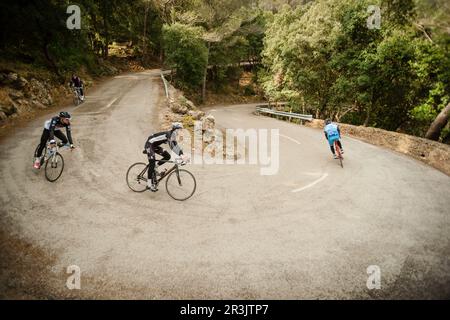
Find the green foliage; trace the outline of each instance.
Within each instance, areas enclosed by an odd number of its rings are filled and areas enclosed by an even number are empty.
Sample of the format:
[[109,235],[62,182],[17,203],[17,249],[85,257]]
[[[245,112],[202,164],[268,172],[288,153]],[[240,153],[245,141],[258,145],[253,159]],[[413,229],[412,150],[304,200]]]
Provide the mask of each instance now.
[[208,56],[208,49],[202,38],[202,29],[199,27],[192,27],[178,23],[170,25],[164,25],[163,30],[164,47],[166,56],[166,61],[168,65],[176,70],[176,78],[191,87],[197,87],[201,85],[205,68],[206,68]]
[[382,29],[369,29],[366,25],[368,15],[367,8],[378,1],[352,0],[317,0],[298,7],[294,10],[288,6],[280,10],[268,25],[264,42],[263,59],[266,69],[258,74],[259,81],[267,96],[276,100],[290,100],[300,104],[304,101],[309,112],[321,117],[331,117],[357,124],[371,125],[391,130],[402,130],[412,133],[423,135],[431,122],[449,101],[450,60],[447,47],[436,43],[449,43],[449,34],[441,33],[431,42],[428,34],[415,22],[417,11],[414,1],[384,0],[378,3],[382,9]]

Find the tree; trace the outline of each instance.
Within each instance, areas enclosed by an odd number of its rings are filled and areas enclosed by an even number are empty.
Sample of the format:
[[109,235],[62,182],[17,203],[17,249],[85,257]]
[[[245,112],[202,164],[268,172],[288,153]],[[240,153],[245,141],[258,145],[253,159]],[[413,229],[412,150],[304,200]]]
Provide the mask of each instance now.
[[430,127],[425,136],[427,138],[433,140],[439,140],[443,128],[447,125],[450,115],[450,102],[439,114],[433,122]]
[[187,26],[179,23],[175,23],[171,25],[164,25],[163,32],[164,42],[167,62],[172,68],[176,69],[176,76],[178,80],[192,88],[198,87],[202,83],[203,77],[203,70],[207,67],[208,50],[202,38],[202,29],[199,27],[195,27]]

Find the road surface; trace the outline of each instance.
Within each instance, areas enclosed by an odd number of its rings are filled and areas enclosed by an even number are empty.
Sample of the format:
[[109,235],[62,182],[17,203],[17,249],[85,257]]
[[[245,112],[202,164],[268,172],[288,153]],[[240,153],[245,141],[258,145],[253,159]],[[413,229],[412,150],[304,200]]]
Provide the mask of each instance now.
[[[116,76],[89,93],[85,104],[73,109],[73,135],[78,149],[64,152],[66,168],[60,180],[53,184],[46,181],[42,172],[36,173],[32,171],[32,153],[39,139],[45,116],[10,134],[0,145],[0,208],[1,226],[0,298],[67,298],[210,299],[391,298],[450,298],[450,177],[408,157],[344,136],[345,166],[342,170],[331,155],[321,131],[253,114],[254,106],[225,106],[209,108],[221,128],[255,128],[280,129],[280,168],[276,175],[260,175],[260,165],[191,165],[187,168],[197,177],[197,193],[187,202],[175,202],[162,187],[158,193],[134,194],[125,183],[125,171],[134,162],[147,160],[141,153],[146,136],[159,129],[158,115],[165,98],[158,70]],[[81,271],[81,289],[69,290],[66,286],[67,266],[77,265]],[[368,290],[368,266],[379,266],[382,289]]]

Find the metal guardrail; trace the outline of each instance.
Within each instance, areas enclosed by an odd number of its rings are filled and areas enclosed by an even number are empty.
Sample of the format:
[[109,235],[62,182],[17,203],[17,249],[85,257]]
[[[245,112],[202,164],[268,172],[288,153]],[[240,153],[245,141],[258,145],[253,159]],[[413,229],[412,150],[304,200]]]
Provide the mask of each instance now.
[[256,107],[256,112],[271,114],[279,116],[283,116],[291,118],[304,120],[308,121],[312,121],[313,120],[313,116],[311,115],[307,115],[295,113],[280,111],[274,110],[267,108],[260,107]]
[[168,83],[164,76],[164,72],[161,72],[161,77],[164,84],[165,92],[167,100],[168,99],[169,99],[168,85],[166,84]]

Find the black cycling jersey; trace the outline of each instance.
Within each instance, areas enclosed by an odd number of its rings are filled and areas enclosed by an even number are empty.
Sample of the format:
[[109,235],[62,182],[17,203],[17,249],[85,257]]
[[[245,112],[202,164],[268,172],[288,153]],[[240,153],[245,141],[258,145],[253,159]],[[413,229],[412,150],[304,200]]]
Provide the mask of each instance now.
[[69,124],[65,124],[61,122],[61,117],[57,116],[45,122],[44,128],[48,130],[49,132],[49,140],[55,139],[54,138],[54,131],[56,130],[60,130],[60,128],[64,127],[66,128],[67,136],[68,140],[70,144],[73,144],[73,142],[71,134],[71,127],[69,122]]
[[82,87],[83,82],[82,81],[79,77],[72,77],[71,80],[71,84],[72,84],[76,87]]
[[179,146],[176,141],[172,136],[174,131],[170,130],[171,131],[165,131],[153,134],[154,135],[149,136],[145,144],[145,150],[150,154],[152,150],[161,145],[162,144],[167,143],[172,151],[174,151],[178,156],[183,155],[183,152]]

